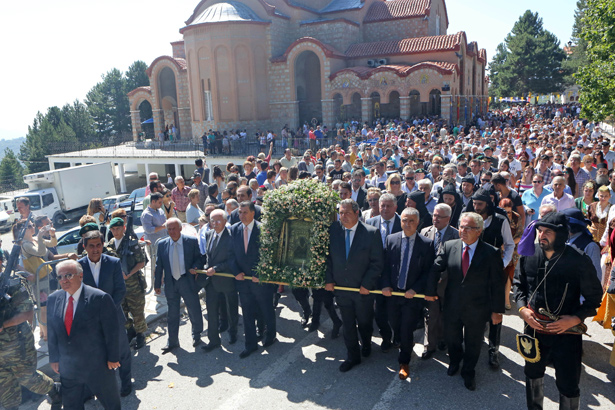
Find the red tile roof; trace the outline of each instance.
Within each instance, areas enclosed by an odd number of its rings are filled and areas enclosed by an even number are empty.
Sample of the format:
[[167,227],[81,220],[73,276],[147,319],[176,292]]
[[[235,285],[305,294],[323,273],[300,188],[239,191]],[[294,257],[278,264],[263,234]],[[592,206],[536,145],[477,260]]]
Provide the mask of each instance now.
[[354,73],[361,79],[366,79],[379,72],[389,71],[395,73],[401,77],[405,77],[417,70],[424,68],[429,68],[434,69],[443,74],[452,74],[458,70],[457,64],[442,62],[427,61],[412,65],[383,65],[376,68],[373,68],[361,66],[346,68],[336,72],[329,77],[331,81],[341,74],[348,73]]
[[383,21],[421,17],[429,15],[431,3],[431,0],[393,0],[389,1],[378,1],[373,3],[369,9],[364,19],[364,23],[370,23]]
[[127,93],[127,97],[128,95],[129,97],[141,91],[143,91],[149,94],[151,94],[151,86],[142,86],[137,88],[136,88]]
[[368,43],[358,43],[350,46],[345,53],[348,58],[373,57],[381,56],[414,54],[437,51],[456,51],[460,50],[462,38],[466,36],[464,32],[459,32],[452,35],[431,36],[389,41],[383,41]]

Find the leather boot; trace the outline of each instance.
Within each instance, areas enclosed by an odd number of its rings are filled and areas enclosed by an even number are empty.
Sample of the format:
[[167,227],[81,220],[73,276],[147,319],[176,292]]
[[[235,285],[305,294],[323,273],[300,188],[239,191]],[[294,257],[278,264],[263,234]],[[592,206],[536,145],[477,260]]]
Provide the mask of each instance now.
[[50,399],[51,403],[51,410],[61,410],[62,406],[61,385],[61,383],[54,383],[54,384],[51,390],[47,393]]
[[127,335],[128,343],[130,344],[132,340],[136,337],[137,334],[134,328],[135,327],[131,327],[126,331]]
[[135,349],[139,349],[145,346],[146,342],[146,341],[145,337],[143,333],[137,333],[136,338],[136,340]]
[[531,379],[526,377],[526,396],[527,406],[528,410],[543,410],[544,393],[543,378]]
[[580,397],[569,398],[561,394],[560,395],[559,409],[562,410],[578,410],[580,406]]

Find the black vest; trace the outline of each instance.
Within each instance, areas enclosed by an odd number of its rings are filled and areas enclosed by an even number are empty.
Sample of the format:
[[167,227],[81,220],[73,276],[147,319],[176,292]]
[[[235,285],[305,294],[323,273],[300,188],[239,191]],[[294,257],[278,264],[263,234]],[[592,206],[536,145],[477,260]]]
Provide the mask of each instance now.
[[502,227],[505,217],[494,213],[489,227],[485,228],[482,233],[481,238],[483,241],[499,249],[500,249],[503,244],[504,240],[502,234]]

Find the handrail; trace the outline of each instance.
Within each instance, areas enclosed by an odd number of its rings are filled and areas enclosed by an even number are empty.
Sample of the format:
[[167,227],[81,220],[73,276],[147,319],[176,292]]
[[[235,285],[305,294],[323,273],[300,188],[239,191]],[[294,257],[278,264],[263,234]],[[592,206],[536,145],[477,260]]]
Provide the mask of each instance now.
[[[42,321],[41,316],[41,306],[39,285],[40,279],[39,274],[41,269],[45,266],[55,264],[70,259],[68,258],[64,258],[56,260],[48,261],[41,263],[36,271],[35,276],[36,281],[35,284],[35,294],[36,302],[37,320],[40,325],[47,325],[47,323]],[[50,284],[50,280],[51,272],[45,277],[49,286]]]

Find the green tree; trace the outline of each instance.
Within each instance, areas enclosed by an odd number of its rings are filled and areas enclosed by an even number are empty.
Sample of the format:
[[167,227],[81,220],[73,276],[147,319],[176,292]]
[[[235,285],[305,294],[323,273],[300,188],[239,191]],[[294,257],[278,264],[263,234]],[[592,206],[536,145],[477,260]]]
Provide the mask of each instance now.
[[587,64],[579,69],[574,77],[581,88],[579,98],[582,108],[581,115],[591,120],[600,121],[613,116],[615,112],[615,57],[615,8],[615,3],[611,0],[587,0],[586,10],[582,18],[582,26],[580,36],[587,44]]
[[96,132],[98,136],[108,136],[115,135],[130,131],[130,109],[127,94],[127,88],[125,78],[122,72],[115,68],[102,76],[102,81],[98,83],[90,90],[86,96],[86,103],[93,121]]
[[[126,73],[127,91],[129,92],[139,87],[150,85],[149,78],[147,75],[146,71],[148,67],[146,63],[140,60],[138,60],[131,65]],[[151,105],[142,103],[139,107],[140,113],[140,118],[143,120],[151,118],[153,114]]]
[[583,30],[583,17],[587,9],[587,0],[577,0],[577,8],[575,11],[575,17],[571,39],[569,43],[570,47],[570,53],[562,63],[562,67],[565,73],[564,82],[568,86],[576,84],[574,76],[578,71],[579,69],[587,64],[587,42],[582,38],[581,34]]
[[10,148],[6,148],[5,151],[4,157],[0,163],[0,186],[3,192],[24,188],[23,175],[23,168],[13,152]]
[[93,140],[95,135],[94,130],[92,117],[91,116],[86,105],[78,100],[75,100],[72,105],[67,103],[62,109],[62,116],[67,125],[73,130],[78,141],[84,142]]
[[563,73],[561,65],[565,55],[556,36],[552,33],[544,29],[542,19],[538,14],[527,10],[514,25],[512,29],[498,49],[490,65],[492,86],[491,95],[496,96],[513,96],[526,95],[530,93],[548,93],[563,90]]

